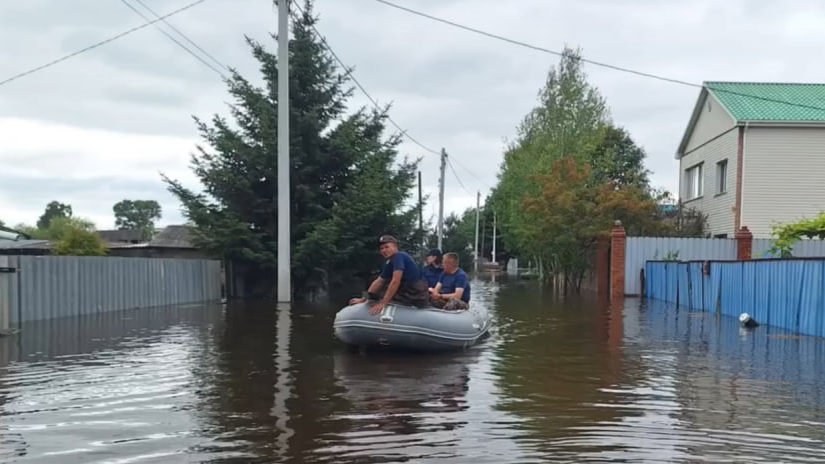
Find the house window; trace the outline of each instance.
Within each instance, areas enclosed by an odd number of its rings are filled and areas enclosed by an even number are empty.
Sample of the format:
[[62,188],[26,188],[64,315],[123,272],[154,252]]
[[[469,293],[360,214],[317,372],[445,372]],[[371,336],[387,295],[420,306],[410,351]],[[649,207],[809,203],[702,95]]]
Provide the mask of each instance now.
[[716,166],[717,192],[718,193],[725,193],[727,190],[727,175],[728,161],[726,158],[725,160],[719,161]]
[[703,192],[703,166],[701,163],[685,170],[685,196],[686,200],[691,200],[702,196]]

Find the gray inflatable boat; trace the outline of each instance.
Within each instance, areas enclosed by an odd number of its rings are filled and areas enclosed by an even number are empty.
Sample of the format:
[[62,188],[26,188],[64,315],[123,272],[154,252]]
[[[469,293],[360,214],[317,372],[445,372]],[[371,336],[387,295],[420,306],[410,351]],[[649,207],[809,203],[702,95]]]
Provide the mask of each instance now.
[[333,325],[334,336],[346,344],[359,347],[378,347],[414,351],[440,351],[464,349],[475,344],[489,333],[491,321],[488,311],[482,307],[458,311],[446,311],[432,307],[422,308],[392,304],[387,305],[380,314],[370,315],[369,311],[374,302],[367,302],[344,307],[336,315]]

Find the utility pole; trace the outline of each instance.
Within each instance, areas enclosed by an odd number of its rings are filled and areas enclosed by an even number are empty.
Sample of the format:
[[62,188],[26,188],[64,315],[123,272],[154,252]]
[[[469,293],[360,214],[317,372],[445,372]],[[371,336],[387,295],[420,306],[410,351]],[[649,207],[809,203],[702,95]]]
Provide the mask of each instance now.
[[291,254],[290,243],[291,237],[290,216],[291,208],[290,196],[289,111],[289,60],[288,51],[289,29],[289,0],[278,0],[278,85],[277,166],[278,231],[277,238],[277,293],[278,303],[291,303]]
[[442,250],[443,232],[443,219],[444,201],[445,179],[445,175],[447,155],[446,150],[442,147],[441,154],[439,190],[439,207],[437,231],[438,240],[437,241],[437,247]]
[[492,253],[491,260],[492,264],[497,264],[496,255],[496,213],[494,210],[493,225],[493,234],[492,249]]
[[476,218],[475,231],[474,258],[474,269],[477,273],[479,264],[479,231],[480,209],[480,191],[478,191],[477,194]]
[[419,224],[419,231],[421,235],[421,239],[422,253],[426,243],[426,237],[423,228],[423,218],[422,185],[422,176],[421,171],[418,171],[418,202]]
[[[482,217],[481,238],[481,244],[480,253],[481,257],[483,257],[483,253],[486,248],[485,249],[486,235],[486,214]],[[486,212],[486,204],[485,206],[485,214]]]

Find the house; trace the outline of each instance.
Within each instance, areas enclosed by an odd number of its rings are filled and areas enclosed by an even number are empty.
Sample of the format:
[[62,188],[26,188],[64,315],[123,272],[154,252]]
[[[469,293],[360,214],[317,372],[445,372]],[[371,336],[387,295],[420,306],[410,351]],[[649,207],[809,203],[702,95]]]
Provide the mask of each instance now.
[[208,259],[210,256],[192,244],[188,225],[169,225],[157,232],[149,242],[132,243],[127,240],[118,242],[107,242],[108,256],[135,257],[166,258],[201,259]]
[[705,82],[699,96],[676,154],[680,164],[679,198],[686,207],[693,207],[708,215],[708,225],[711,235],[717,237],[732,237],[741,226],[747,226],[756,238],[770,238],[773,224],[791,222],[816,216],[825,209],[825,183],[821,180],[825,170],[825,84],[724,82]]
[[[122,257],[167,258],[192,259],[208,259],[213,258],[192,244],[188,227],[184,225],[170,225],[160,230],[150,241],[139,241],[139,232],[137,235],[131,231],[99,231],[100,236],[106,241],[107,256]],[[29,237],[0,231],[0,254],[7,255],[51,255],[54,245],[50,240],[30,240]],[[125,232],[121,234],[112,232]]]
[[123,230],[117,229],[115,230],[101,230],[97,232],[101,239],[108,243],[132,243],[134,244],[144,242],[142,230],[127,229]]

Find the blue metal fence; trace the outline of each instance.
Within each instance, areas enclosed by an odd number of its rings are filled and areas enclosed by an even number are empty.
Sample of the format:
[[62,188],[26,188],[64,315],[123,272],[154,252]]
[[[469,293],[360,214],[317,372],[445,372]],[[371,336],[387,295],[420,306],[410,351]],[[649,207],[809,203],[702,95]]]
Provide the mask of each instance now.
[[647,298],[675,303],[680,307],[717,313],[727,316],[737,317],[745,311],[760,323],[779,327],[803,334],[825,337],[825,260],[792,260],[763,260],[720,262],[694,262],[646,261],[645,272],[647,284],[645,292]]

